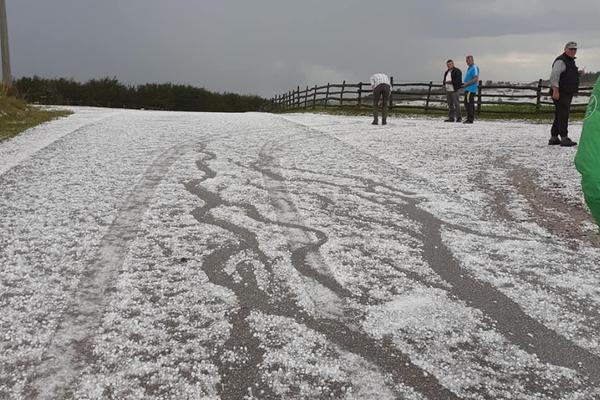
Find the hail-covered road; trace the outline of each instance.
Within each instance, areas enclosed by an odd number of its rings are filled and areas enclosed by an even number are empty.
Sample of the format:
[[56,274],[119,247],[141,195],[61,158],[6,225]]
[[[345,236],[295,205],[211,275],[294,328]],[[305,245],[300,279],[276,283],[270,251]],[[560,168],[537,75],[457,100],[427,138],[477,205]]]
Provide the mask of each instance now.
[[[600,398],[600,240],[582,201],[578,175],[571,163],[576,149],[547,146],[548,126],[516,122],[476,122],[472,127],[423,118],[392,119],[389,126],[371,126],[368,118],[299,114],[293,115],[176,113],[79,108],[70,117],[38,127],[0,145],[0,399],[544,399],[587,400]],[[570,136],[577,140],[581,126],[574,125]]]

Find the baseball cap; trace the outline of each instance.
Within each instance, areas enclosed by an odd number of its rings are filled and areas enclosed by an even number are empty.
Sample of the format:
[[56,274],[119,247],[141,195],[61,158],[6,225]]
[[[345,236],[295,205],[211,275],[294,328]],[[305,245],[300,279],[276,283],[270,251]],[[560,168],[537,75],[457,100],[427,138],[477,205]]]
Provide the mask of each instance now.
[[571,41],[569,41],[565,46],[566,49],[577,49],[577,42]]

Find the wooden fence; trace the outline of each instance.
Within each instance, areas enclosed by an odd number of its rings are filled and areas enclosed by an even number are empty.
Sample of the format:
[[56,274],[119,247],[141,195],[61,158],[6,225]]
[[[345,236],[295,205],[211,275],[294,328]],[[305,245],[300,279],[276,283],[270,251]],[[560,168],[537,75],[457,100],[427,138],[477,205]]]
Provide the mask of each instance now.
[[[294,89],[270,99],[270,106],[273,111],[283,111],[323,107],[362,107],[369,108],[373,107],[373,99],[370,83],[349,83],[345,81],[340,84],[330,84],[318,86]],[[541,79],[535,84],[511,84],[503,85],[497,84],[485,85],[480,80],[476,97],[476,105],[477,111],[504,113],[542,113],[553,112],[553,102],[549,95],[549,86]],[[389,102],[389,108],[410,109],[418,109],[426,112],[446,109],[446,93],[443,85],[432,81],[425,83],[395,83],[391,77],[392,91]],[[573,100],[572,112],[584,113],[593,87],[582,86]]]

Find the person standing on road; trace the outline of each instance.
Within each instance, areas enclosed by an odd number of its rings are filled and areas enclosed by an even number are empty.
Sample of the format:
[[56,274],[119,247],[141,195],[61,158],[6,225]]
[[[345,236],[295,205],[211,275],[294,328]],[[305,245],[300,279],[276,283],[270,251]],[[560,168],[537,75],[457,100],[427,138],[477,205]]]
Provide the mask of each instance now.
[[466,58],[466,62],[468,66],[467,70],[465,74],[465,80],[463,84],[465,92],[465,96],[464,100],[467,113],[467,118],[464,123],[472,124],[474,122],[475,112],[475,96],[477,92],[480,72],[478,66],[474,63],[474,59],[472,55],[468,55]]
[[451,59],[446,62],[447,68],[444,74],[443,82],[446,92],[448,108],[448,118],[444,122],[460,122],[461,120],[460,100],[459,96],[462,85],[462,71],[454,66],[454,62]]
[[579,88],[579,72],[575,62],[575,55],[577,51],[577,43],[571,41],[566,44],[563,53],[555,59],[552,68],[550,79],[550,92],[555,108],[555,115],[551,130],[551,137],[548,143],[549,145],[574,146],[577,144],[568,137],[568,124],[571,104],[573,97],[577,92]]
[[382,125],[387,125],[387,118],[388,104],[391,93],[391,86],[390,79],[385,73],[376,73],[370,77],[370,81],[373,94],[373,102],[374,106],[373,111],[374,118],[372,124],[377,126],[378,122],[379,101],[382,100],[383,104],[382,107]]

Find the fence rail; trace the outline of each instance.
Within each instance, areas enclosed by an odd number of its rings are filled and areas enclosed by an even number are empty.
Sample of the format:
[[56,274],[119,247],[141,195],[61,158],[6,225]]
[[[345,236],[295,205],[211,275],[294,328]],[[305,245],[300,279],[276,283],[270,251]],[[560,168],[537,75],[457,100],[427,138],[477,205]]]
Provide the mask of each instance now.
[[[348,83],[344,81],[340,83],[329,83],[325,85],[302,88],[297,88],[269,99],[272,111],[283,111],[321,107],[373,107],[373,99],[370,83],[361,82],[355,83]],[[485,85],[480,80],[476,96],[476,105],[477,111],[515,113],[515,107],[519,107],[518,112],[523,113],[544,113],[553,112],[553,108],[547,106],[554,105],[549,95],[550,87],[541,79],[535,84],[526,85],[520,84],[497,84]],[[392,91],[389,101],[389,108],[420,109],[426,111],[446,110],[446,95],[444,87],[441,83],[427,82],[409,82],[395,83],[391,77]],[[572,112],[583,114],[592,91],[592,86],[583,86],[573,100]]]

